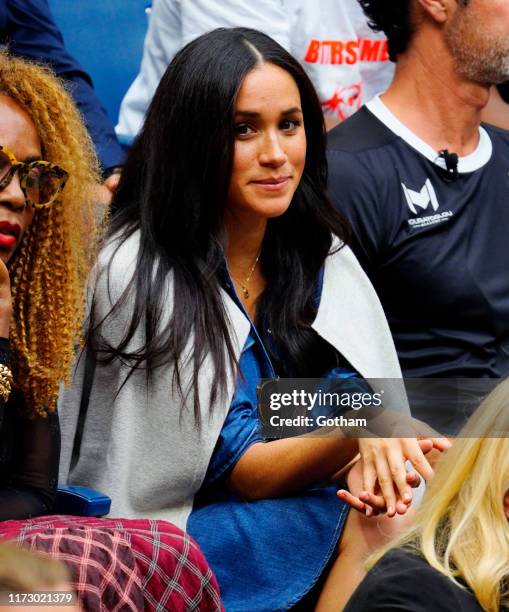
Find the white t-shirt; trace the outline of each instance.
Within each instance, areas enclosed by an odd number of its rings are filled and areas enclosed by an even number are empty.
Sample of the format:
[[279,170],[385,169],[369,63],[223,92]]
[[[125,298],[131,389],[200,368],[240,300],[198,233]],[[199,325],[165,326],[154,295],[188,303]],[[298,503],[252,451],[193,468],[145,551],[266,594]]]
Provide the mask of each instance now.
[[160,79],[173,57],[179,49],[199,35],[219,27],[248,27],[261,30],[276,40],[296,57],[304,65],[317,89],[329,125],[336,123],[350,115],[375,94],[386,89],[392,77],[393,67],[388,58],[384,36],[371,32],[356,0],[208,0],[154,0],[144,50],[140,72],[122,101],[117,132],[122,141],[130,141],[140,130],[144,116]]
[[394,66],[389,60],[386,39],[383,33],[375,33],[369,27],[365,16],[357,0],[284,0],[285,6],[292,17],[290,30],[291,52],[304,66],[318,93],[328,125],[338,123],[352,114],[378,93],[386,90],[393,76]]

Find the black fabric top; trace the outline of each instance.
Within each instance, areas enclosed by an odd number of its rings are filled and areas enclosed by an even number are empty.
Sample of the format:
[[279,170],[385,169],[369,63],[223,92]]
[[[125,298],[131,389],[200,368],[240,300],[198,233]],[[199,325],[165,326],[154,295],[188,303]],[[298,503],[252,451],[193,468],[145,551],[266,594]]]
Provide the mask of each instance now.
[[[60,434],[58,417],[56,413],[49,414],[46,418],[39,417],[30,419],[22,415],[20,410],[22,403],[20,395],[13,391],[7,405],[0,397],[0,520],[21,519],[51,513],[53,507],[58,479],[58,466],[60,451]],[[0,362],[8,366],[9,342],[5,338],[0,338]]]
[[471,592],[459,586],[433,568],[421,557],[400,549],[394,549],[385,555],[370,571],[349,600],[343,612],[483,612],[481,607]]
[[393,334],[404,375],[412,377],[501,377],[509,373],[509,132],[485,125],[484,139],[486,162],[467,172],[461,171],[453,181],[445,170],[387,126],[364,106],[360,111],[329,133],[329,189],[334,204],[350,221],[353,228],[352,247],[379,294]]

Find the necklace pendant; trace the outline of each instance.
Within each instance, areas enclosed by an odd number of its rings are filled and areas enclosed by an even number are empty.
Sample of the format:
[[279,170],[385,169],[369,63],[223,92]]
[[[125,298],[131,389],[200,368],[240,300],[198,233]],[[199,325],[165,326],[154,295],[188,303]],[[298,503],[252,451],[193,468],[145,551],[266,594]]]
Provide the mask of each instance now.
[[241,285],[241,289],[243,294],[243,296],[245,300],[249,299],[249,293],[248,289],[245,285]]

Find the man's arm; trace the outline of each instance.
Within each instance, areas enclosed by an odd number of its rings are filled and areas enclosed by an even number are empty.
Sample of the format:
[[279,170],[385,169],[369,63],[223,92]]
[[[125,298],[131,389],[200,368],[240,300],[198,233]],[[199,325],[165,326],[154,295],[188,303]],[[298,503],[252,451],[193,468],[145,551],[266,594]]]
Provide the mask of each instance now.
[[58,75],[68,81],[71,93],[85,121],[104,169],[122,165],[123,153],[115,134],[114,129],[94,91],[91,79],[76,60],[66,51],[62,35],[54,21],[47,0],[7,0],[6,41],[11,53],[32,60],[48,64]]

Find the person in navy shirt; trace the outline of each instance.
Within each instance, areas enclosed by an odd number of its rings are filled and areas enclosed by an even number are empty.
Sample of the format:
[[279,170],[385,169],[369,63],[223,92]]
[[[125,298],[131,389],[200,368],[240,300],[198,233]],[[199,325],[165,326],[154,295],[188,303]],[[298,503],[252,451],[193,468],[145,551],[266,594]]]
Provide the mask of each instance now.
[[84,119],[95,146],[106,176],[122,164],[123,152],[117,140],[114,129],[93,88],[91,78],[74,58],[66,50],[62,35],[53,19],[47,0],[0,0],[0,42],[6,45],[12,54],[31,60],[48,64],[56,73],[70,84],[70,91]]
[[[429,0],[389,3],[378,0],[361,1],[372,26],[387,33],[391,57],[396,63],[396,77],[387,92],[375,98],[329,135],[330,192],[337,208],[347,216],[353,228],[353,249],[376,288],[389,321],[404,374],[408,377],[500,377],[509,374],[509,276],[506,269],[509,256],[509,132],[480,123],[481,112],[488,101],[491,85],[507,81],[509,74],[509,4],[496,0],[487,5],[476,1]],[[417,26],[411,28],[407,12],[415,12]]]

